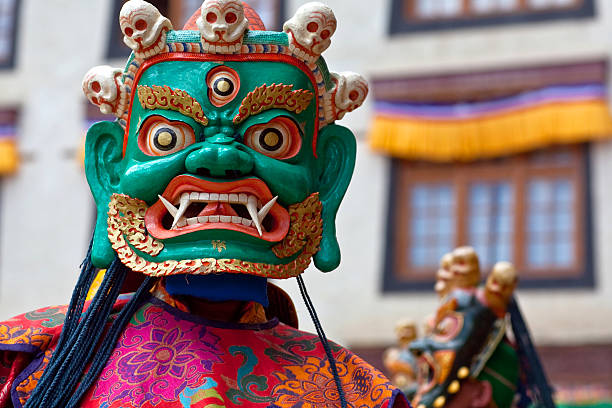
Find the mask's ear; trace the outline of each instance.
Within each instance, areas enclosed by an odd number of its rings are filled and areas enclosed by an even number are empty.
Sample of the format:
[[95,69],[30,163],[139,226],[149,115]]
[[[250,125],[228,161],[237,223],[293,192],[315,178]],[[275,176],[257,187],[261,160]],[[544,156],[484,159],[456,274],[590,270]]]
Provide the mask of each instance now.
[[320,198],[323,205],[323,233],[319,251],[314,257],[315,267],[324,272],[328,272],[337,268],[340,262],[340,251],[336,236],[335,222],[337,211],[350,182],[354,169],[356,153],[356,144],[355,137],[349,129],[335,124],[331,124],[323,128],[318,134],[316,167],[317,165]]
[[109,266],[116,256],[107,237],[107,217],[109,201],[112,194],[118,192],[120,169],[120,163],[122,159],[122,153],[124,130],[118,123],[105,121],[95,124],[88,130],[85,146],[85,173],[96,204],[97,210],[96,222],[92,252],[92,260],[95,267],[104,268]]

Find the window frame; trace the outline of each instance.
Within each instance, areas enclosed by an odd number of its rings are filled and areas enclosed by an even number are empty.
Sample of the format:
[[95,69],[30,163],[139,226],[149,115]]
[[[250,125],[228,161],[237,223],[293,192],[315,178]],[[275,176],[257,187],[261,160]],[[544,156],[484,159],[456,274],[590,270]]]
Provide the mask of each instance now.
[[556,10],[551,9],[519,11],[515,12],[496,12],[489,14],[479,15],[471,14],[456,18],[439,18],[423,19],[407,15],[406,10],[414,6],[416,0],[392,0],[389,30],[391,36],[404,33],[415,33],[442,30],[450,30],[510,24],[543,22],[562,19],[582,19],[595,17],[595,0],[582,0],[582,4],[575,7],[563,8]]
[[[529,177],[523,172],[550,177],[559,174],[567,175],[567,169],[562,168],[556,169],[549,167],[538,169],[533,166],[517,166],[510,178],[499,174],[499,166],[476,163],[477,168],[469,170],[472,174],[468,177],[458,172],[451,176],[446,166],[441,166],[434,171],[426,166],[417,170],[423,173],[424,177],[414,177],[406,183],[406,173],[415,174],[414,162],[408,162],[398,159],[392,159],[389,181],[385,256],[383,268],[382,292],[431,291],[434,284],[436,266],[416,269],[407,275],[400,265],[408,265],[406,256],[410,247],[410,233],[407,229],[402,235],[397,228],[402,225],[409,225],[410,217],[410,209],[405,207],[401,212],[398,206],[402,204],[400,197],[405,197],[403,203],[408,205],[409,201],[407,194],[410,185],[431,181],[450,183],[456,192],[455,199],[455,246],[468,245],[468,188],[469,180],[487,181],[502,180],[510,180],[514,190],[513,214],[518,213],[513,220],[513,259],[519,271],[520,282],[519,287],[527,289],[560,288],[574,289],[595,288],[594,269],[594,249],[593,240],[591,182],[589,145],[570,146],[576,157],[571,161],[579,165],[571,178],[576,189],[574,217],[575,228],[574,235],[574,243],[584,242],[584,245],[575,245],[574,268],[557,268],[548,272],[549,268],[525,268],[526,246],[526,237],[525,225],[527,217],[525,191],[529,182],[534,177]],[[517,162],[527,160],[527,155],[518,155],[511,158]],[[536,272],[537,276],[529,275],[530,271]],[[467,167],[471,164],[459,164]],[[512,166],[512,160],[507,166]]]
[[0,63],[0,70],[5,70],[14,68],[16,64],[16,58],[17,48],[19,33],[19,27],[22,3],[23,2],[19,0],[15,0],[14,5],[13,23],[11,31],[11,40],[9,54],[10,54],[6,61]]

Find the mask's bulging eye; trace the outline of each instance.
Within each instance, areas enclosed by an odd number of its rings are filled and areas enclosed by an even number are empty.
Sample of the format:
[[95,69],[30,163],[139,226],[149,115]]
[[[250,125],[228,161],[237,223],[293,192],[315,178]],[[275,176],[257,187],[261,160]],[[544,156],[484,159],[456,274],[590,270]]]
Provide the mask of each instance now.
[[284,117],[278,117],[265,124],[255,125],[247,129],[244,136],[244,143],[251,148],[263,154],[276,159],[287,159],[295,156],[299,151],[301,147],[301,138],[299,130],[295,123],[291,119]]
[[195,143],[195,135],[193,129],[188,125],[184,123],[175,121],[171,122],[160,116],[155,116],[148,119],[142,127],[139,133],[139,146],[144,153],[151,156],[162,156],[174,153],[194,143]]
[[209,89],[209,98],[212,104],[217,107],[223,106],[232,101],[238,93],[240,86],[240,79],[236,71],[224,66],[213,69],[208,75],[207,82]]

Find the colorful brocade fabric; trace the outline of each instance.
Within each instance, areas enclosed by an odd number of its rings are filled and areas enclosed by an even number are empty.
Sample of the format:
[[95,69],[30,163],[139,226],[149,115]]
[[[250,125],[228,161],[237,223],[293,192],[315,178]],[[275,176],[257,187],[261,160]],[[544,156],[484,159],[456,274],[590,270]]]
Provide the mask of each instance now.
[[[340,398],[324,350],[317,336],[299,331],[274,319],[262,324],[233,324],[206,320],[175,308],[152,296],[139,308],[122,334],[102,373],[81,402],[81,407],[128,408],[185,408],[262,407],[330,408],[340,407]],[[65,308],[49,308],[30,314],[22,315],[0,325],[0,408],[23,406],[47,363],[61,330]],[[347,350],[331,343],[348,406],[352,408],[389,407],[408,407],[406,400],[381,373]]]

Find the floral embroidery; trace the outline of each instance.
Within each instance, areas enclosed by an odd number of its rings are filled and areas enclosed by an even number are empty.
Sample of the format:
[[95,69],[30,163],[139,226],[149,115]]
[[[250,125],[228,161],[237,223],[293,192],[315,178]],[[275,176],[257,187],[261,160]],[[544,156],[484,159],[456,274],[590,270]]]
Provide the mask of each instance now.
[[[273,407],[326,408],[337,408],[340,404],[340,399],[334,378],[326,358],[308,357],[304,365],[298,366],[288,366],[283,373],[274,373],[281,382],[273,390],[273,394],[278,399]],[[336,364],[346,400],[350,407],[379,407],[383,401],[390,399],[393,391],[386,378],[377,371],[364,368],[364,362],[358,357],[343,349],[336,357]]]
[[[336,384],[327,359],[314,357],[308,357],[303,365],[286,367],[284,372],[274,374],[282,382],[274,388],[273,393],[277,398],[277,407],[324,408],[335,408],[341,404]],[[346,395],[347,402],[355,402],[359,397],[358,393],[353,392],[355,384],[343,384],[343,388]],[[347,368],[344,363],[337,361],[338,373],[341,379],[347,375]]]
[[24,406],[31,393],[34,390],[43,374],[44,368],[48,365],[53,353],[51,349],[47,349],[44,354],[42,363],[37,370],[36,370],[21,382],[17,385],[16,390],[17,394],[22,404]]
[[180,333],[178,327],[169,332],[159,329],[153,329],[151,332],[151,337],[150,341],[140,346],[142,351],[131,352],[127,354],[119,360],[119,373],[126,379],[131,382],[140,382],[145,380],[152,375],[162,376],[167,374],[177,378],[182,377],[185,371],[185,366],[190,362],[196,359],[196,355],[187,349],[191,344],[189,340],[177,341]]
[[30,345],[40,349],[46,349],[53,337],[51,334],[43,333],[42,329],[31,327],[24,328],[21,326],[11,326],[2,324],[0,327],[0,342],[4,344],[11,344]]
[[[158,308],[147,305],[136,314],[145,318],[141,325],[128,327],[121,336],[118,346],[101,375],[93,397],[113,406],[113,403],[131,403],[135,406],[140,406],[146,402],[153,407],[164,401],[176,401],[181,393],[188,387],[196,387],[202,383],[207,374],[211,372],[213,363],[220,362],[220,351],[216,348],[219,338],[208,332],[206,328],[183,320],[179,320]],[[116,384],[124,385],[117,388]]]
[[359,367],[355,369],[352,377],[352,381],[355,385],[356,390],[360,396],[367,394],[370,389],[370,385],[373,379],[373,375],[369,371],[362,367]]
[[[161,304],[158,299],[144,305],[135,313],[119,339],[102,373],[82,401],[82,407],[133,408],[222,408],[229,406],[280,408],[337,408],[340,402],[338,391],[321,343],[317,336],[299,331],[282,324],[254,326],[250,329],[211,325]],[[24,350],[32,350],[36,355],[26,352],[16,353],[24,358],[22,365],[14,355],[7,358],[16,374],[8,374],[0,368],[0,382],[13,381],[33,359],[37,366],[34,372],[13,386],[23,406],[36,384],[51,355],[61,327],[47,328],[41,326],[47,320],[39,319],[34,327],[22,316],[0,325],[0,350],[2,344],[22,344]],[[341,381],[349,408],[380,408],[392,405],[394,389],[383,375],[343,348],[331,343]],[[54,315],[53,311],[42,311],[32,316]]]

